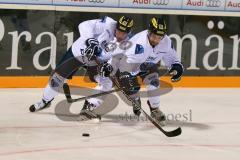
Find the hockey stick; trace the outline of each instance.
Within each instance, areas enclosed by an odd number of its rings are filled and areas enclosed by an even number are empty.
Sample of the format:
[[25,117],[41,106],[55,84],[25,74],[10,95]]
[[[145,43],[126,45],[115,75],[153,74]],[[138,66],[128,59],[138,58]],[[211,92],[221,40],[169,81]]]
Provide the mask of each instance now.
[[[135,105],[139,105],[133,101],[131,97],[124,92],[115,78],[112,78],[112,80],[114,83],[118,88],[118,89],[113,90],[96,94],[79,98],[74,99],[73,100],[71,96],[70,89],[67,83],[66,82],[63,86],[64,93],[68,102],[69,103],[78,102],[76,101],[84,100],[90,98],[96,97],[108,94],[119,91],[123,91],[122,92],[130,102],[134,103]],[[180,127],[172,131],[167,131],[163,130],[161,126],[151,117],[140,107],[141,112],[147,117],[149,121],[168,137],[174,137],[180,135],[182,131]]]
[[[154,123],[155,128],[156,127],[164,134],[168,137],[174,137],[180,135],[182,133],[182,129],[179,127],[176,129],[172,131],[165,131],[153,118],[146,113],[146,111],[145,111],[140,107],[139,107],[141,111],[148,119],[149,120],[150,120],[153,125]],[[130,96],[126,94],[123,90],[121,90],[124,95],[125,95],[128,100],[136,105],[138,105],[138,104],[134,102]],[[113,82],[117,87],[119,89],[121,88],[119,83],[118,82],[115,77],[113,77],[111,78]]]
[[[182,133],[182,129],[179,127],[176,129],[172,131],[166,131],[150,116],[140,107],[139,107],[141,111],[155,127],[157,127],[162,133],[168,137],[174,137],[180,135]],[[124,92],[123,89],[118,82],[115,77],[111,77],[112,82],[117,86],[117,89],[115,90],[109,91],[105,93],[106,92],[95,94],[97,95],[92,95],[91,97],[97,97],[97,96],[111,93],[116,91],[122,91],[122,92],[130,102],[134,103],[135,105],[139,105],[133,101],[131,97]],[[66,83],[63,87],[64,91],[66,97],[68,102],[71,103],[84,99],[90,98],[90,97],[90,96],[78,98],[74,100],[74,99],[71,98],[71,95],[69,87]],[[100,65],[100,62],[97,60],[95,60],[98,65]]]
[[123,90],[120,88],[109,91],[99,93],[88,96],[78,98],[74,99],[71,97],[70,89],[67,83],[64,83],[63,88],[64,93],[66,98],[69,104],[70,103],[71,103],[87,99],[92,98],[93,98],[105,95],[116,92]]
[[[182,129],[179,127],[176,129],[172,131],[165,131],[153,118],[146,113],[147,112],[143,110],[142,107],[139,107],[141,111],[148,119],[153,125],[159,129],[162,133],[168,137],[175,137],[181,134],[182,133]],[[138,106],[138,104],[134,102],[130,96],[123,91],[123,89],[118,82],[116,78],[116,76],[111,76],[113,77],[109,77],[115,85],[116,85],[117,89],[121,89],[121,91],[126,97],[129,101],[133,103],[137,106]],[[101,64],[98,60],[97,58],[95,61],[99,66]]]

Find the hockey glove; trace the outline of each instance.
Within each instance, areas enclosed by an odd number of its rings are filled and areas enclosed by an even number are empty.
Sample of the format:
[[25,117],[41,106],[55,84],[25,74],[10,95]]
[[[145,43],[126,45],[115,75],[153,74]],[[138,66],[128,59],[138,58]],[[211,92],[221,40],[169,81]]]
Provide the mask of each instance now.
[[181,81],[180,80],[184,70],[183,65],[180,63],[175,63],[173,64],[172,65],[170,71],[169,69],[169,74],[172,75],[171,80],[173,82]]
[[113,68],[109,63],[105,62],[104,63],[100,65],[99,70],[99,72],[100,76],[105,77],[109,77],[111,73],[113,70]]
[[126,94],[131,95],[135,94],[140,90],[140,86],[137,79],[137,76],[132,75],[128,72],[121,72],[119,76],[119,81],[122,88],[123,86],[125,93],[128,93]]
[[86,48],[84,52],[86,57],[87,57],[89,61],[94,60],[99,56],[100,56],[101,52],[101,48],[99,47],[99,43],[96,39],[92,38],[88,38],[90,39],[87,39],[85,43],[86,43]]

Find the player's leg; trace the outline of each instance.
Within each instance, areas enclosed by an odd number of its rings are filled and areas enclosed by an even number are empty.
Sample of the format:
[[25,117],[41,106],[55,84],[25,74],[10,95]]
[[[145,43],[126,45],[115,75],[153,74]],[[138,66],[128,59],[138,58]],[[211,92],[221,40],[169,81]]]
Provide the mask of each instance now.
[[[101,66],[100,73],[100,74],[104,76],[108,76],[113,73],[110,72],[113,72],[114,74],[114,80],[115,82],[115,77],[117,78],[116,81],[117,80],[120,85],[120,87],[118,84],[118,87],[122,88],[124,92],[124,94],[127,94],[131,99],[134,114],[138,116],[141,114],[141,102],[139,93],[140,87],[140,86],[137,79],[137,75],[131,74],[133,71],[138,70],[139,65],[134,63],[132,64],[126,63],[126,57],[123,56],[122,58],[113,58],[111,62],[115,65],[115,72],[111,64],[105,63]],[[116,69],[117,65],[120,68]],[[114,62],[112,61],[116,61],[117,62]]]
[[[89,77],[92,82],[97,82],[97,86],[94,89],[94,94],[102,92],[104,92],[108,91],[112,89],[112,81],[107,77],[103,77],[99,76],[97,70],[97,66],[91,66],[93,67],[88,67],[87,72],[88,70]],[[82,120],[86,120],[94,118],[100,118],[100,116],[95,114],[94,114],[93,110],[99,107],[103,103],[106,96],[100,96],[102,97],[91,98],[87,100],[86,99],[80,114]]]
[[79,67],[83,66],[83,64],[74,57],[72,52],[71,47],[64,55],[56,67],[56,68],[50,78],[48,83],[44,89],[42,99],[38,102],[30,106],[29,110],[31,111],[29,112],[34,112],[45,108],[50,106],[51,102],[54,98],[59,92],[66,80],[72,77],[72,75],[76,72]]
[[[94,94],[100,93],[103,92],[110,91],[112,88],[112,80],[111,82],[110,78],[106,77],[102,77],[98,75],[96,77],[97,84],[98,83],[96,87],[94,89]],[[87,101],[95,106],[95,108],[96,108],[100,106],[103,102],[106,96],[99,96],[101,97],[91,98]]]
[[146,87],[148,98],[148,99],[147,103],[150,109],[151,114],[152,118],[153,118],[159,122],[160,122],[161,125],[164,125],[164,120],[165,122],[166,118],[162,111],[159,109],[160,105],[160,93],[159,95],[160,84],[159,75],[157,71],[157,66],[153,66],[153,68],[149,69],[147,73],[142,76],[141,76]]
[[128,72],[117,72],[117,76],[121,86],[126,94],[130,96],[133,101],[132,105],[133,107],[133,113],[138,116],[141,114],[141,101],[139,92],[140,88],[140,84],[138,83],[137,76],[133,75],[132,75]]

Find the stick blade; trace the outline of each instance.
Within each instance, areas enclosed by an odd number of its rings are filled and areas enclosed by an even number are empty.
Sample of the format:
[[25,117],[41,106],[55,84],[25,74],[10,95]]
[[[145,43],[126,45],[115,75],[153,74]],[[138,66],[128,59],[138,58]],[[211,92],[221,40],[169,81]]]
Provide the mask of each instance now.
[[172,131],[167,132],[166,130],[164,133],[167,137],[174,137],[178,136],[182,133],[182,129],[179,127],[178,128]]

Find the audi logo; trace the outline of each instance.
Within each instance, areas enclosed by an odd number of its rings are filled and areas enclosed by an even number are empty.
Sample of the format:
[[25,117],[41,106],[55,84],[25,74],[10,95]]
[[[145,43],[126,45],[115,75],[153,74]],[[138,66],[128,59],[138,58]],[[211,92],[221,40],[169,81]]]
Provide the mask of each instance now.
[[206,6],[209,7],[220,7],[221,5],[221,0],[207,0],[206,2]]
[[169,4],[169,0],[154,0],[152,1],[153,5],[168,5]]
[[106,1],[104,0],[87,0],[91,3],[104,3]]

